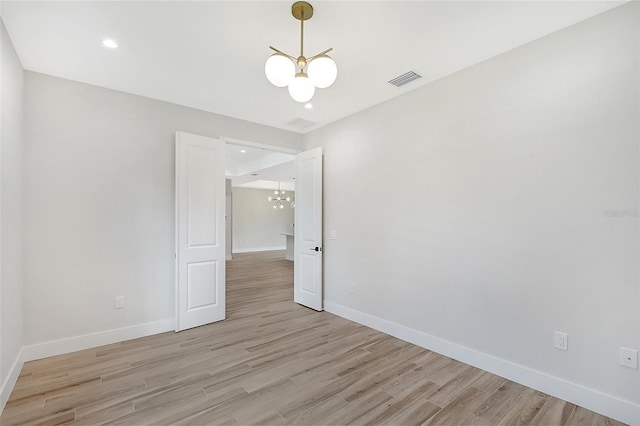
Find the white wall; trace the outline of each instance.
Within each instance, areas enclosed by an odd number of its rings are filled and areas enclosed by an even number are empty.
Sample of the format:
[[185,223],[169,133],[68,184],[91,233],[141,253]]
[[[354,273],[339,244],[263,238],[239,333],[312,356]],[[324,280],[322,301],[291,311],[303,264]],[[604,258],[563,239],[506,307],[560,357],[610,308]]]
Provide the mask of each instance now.
[[[268,203],[268,197],[273,195],[273,190],[233,187],[232,191],[233,195],[233,252],[240,252],[284,249],[286,240],[282,233],[293,233],[294,212],[289,203],[285,203],[285,209],[273,209],[273,203]],[[286,196],[294,197],[294,192],[287,191]]]
[[[144,331],[159,331],[155,324],[174,317],[174,135],[177,130],[208,136],[224,136],[297,149],[301,143],[301,135],[248,122],[132,95],[26,71],[25,76],[25,289],[25,344],[32,345],[53,340],[151,323]],[[114,310],[114,296],[125,296],[125,309]],[[103,341],[86,338],[85,342],[96,344]],[[124,335],[115,333],[115,339]]]
[[[583,403],[622,420],[640,422],[640,373],[618,365],[618,347],[640,348],[639,275],[639,81],[638,4],[633,2],[514,50],[306,135],[305,148],[324,146],[325,232],[337,230],[337,241],[325,239],[325,286],[327,307],[334,312],[431,342],[462,358],[506,374]],[[552,347],[554,329],[569,333],[569,351],[561,351]]]
[[22,291],[23,273],[22,175],[23,163],[23,70],[3,23],[0,18],[0,108],[1,112],[0,125],[0,301],[0,383],[1,387],[0,412],[4,406],[22,365],[20,355],[23,343],[23,295]]

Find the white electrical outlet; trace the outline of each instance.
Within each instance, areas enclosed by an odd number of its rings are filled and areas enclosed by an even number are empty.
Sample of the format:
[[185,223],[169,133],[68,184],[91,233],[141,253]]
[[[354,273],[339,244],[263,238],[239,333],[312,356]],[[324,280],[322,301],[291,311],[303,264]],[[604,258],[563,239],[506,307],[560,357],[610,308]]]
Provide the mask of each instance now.
[[556,331],[554,334],[554,347],[562,350],[567,351],[568,349],[568,336],[567,334],[562,332]]
[[356,291],[356,287],[355,282],[354,284],[353,282],[349,284],[349,292],[350,294],[354,294]]
[[125,304],[124,300],[124,296],[119,296],[115,298],[115,308],[117,309],[124,308]]
[[620,365],[630,368],[634,369],[638,369],[638,351],[630,348],[620,347]]

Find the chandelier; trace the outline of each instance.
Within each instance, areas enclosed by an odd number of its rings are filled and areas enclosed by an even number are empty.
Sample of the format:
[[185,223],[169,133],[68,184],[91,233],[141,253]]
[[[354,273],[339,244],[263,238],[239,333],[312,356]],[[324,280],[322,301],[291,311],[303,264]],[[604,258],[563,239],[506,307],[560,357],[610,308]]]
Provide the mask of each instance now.
[[284,201],[288,202],[292,201],[290,197],[285,197],[285,191],[280,189],[280,182],[278,182],[278,190],[275,190],[274,193],[275,197],[268,196],[268,201],[271,202],[275,202],[273,206],[273,209],[284,209],[284,205],[283,203]]
[[304,21],[310,19],[313,15],[313,7],[305,1],[297,1],[292,5],[291,12],[295,19],[300,20],[301,29],[300,34],[300,56],[296,57],[285,53],[271,46],[268,47],[276,52],[267,59],[265,66],[265,72],[268,80],[277,87],[288,87],[289,94],[295,101],[303,103],[309,101],[314,96],[316,88],[326,88],[332,85],[337,76],[337,67],[333,59],[326,54],[332,50],[332,47],[308,58],[304,57]]

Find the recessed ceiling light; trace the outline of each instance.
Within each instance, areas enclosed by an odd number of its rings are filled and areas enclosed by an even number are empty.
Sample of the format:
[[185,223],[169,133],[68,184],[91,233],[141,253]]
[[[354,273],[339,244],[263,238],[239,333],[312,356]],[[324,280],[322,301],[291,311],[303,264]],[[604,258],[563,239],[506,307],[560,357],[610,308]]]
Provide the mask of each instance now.
[[104,39],[102,42],[103,45],[111,49],[115,49],[119,46],[118,45],[114,40],[110,39]]
[[242,153],[246,153],[246,150],[245,149],[241,149],[240,152]]
[[312,109],[313,107],[314,106],[310,103],[307,103],[303,106],[307,109]]

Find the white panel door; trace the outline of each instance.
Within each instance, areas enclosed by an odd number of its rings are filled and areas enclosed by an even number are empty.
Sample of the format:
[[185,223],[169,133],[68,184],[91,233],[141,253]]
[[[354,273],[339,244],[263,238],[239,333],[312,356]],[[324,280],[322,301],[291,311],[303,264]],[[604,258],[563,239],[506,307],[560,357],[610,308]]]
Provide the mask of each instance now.
[[295,190],[296,202],[295,206],[294,269],[294,301],[305,306],[319,311],[323,310],[323,290],[322,267],[323,263],[322,240],[322,183],[323,169],[322,148],[320,147],[296,155],[296,177]]
[[180,132],[176,132],[176,332],[225,319],[225,143],[221,140]]

